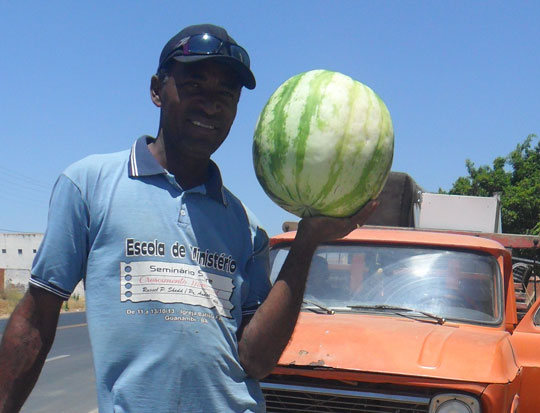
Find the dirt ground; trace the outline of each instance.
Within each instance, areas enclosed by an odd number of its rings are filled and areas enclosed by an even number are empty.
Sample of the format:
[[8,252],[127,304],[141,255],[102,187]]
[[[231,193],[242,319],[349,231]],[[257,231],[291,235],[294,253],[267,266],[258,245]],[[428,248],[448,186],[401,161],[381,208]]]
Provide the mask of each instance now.
[[[17,288],[13,288],[7,287],[5,290],[0,292],[0,318],[10,317],[9,316],[20,300],[25,292]],[[85,311],[85,302],[84,297],[80,297],[74,294],[68,301],[64,302],[62,309],[63,312],[74,311]]]

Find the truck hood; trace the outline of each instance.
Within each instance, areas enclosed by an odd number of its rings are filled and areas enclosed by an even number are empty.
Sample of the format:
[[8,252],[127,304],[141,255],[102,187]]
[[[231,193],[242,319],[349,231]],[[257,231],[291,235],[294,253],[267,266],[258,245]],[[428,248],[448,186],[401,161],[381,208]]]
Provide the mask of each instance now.
[[417,376],[464,381],[487,383],[504,383],[511,382],[519,372],[507,332],[495,329],[454,324],[438,324],[385,315],[345,314],[326,315],[302,313],[289,344],[279,362],[280,366],[300,366],[318,368]]

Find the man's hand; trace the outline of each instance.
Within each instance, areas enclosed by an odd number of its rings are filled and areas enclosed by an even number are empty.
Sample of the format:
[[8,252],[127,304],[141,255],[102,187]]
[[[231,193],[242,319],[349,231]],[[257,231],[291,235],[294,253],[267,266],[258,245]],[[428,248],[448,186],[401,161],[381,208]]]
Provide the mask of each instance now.
[[379,201],[374,200],[369,202],[355,214],[348,218],[316,217],[305,218],[301,220],[298,226],[297,237],[303,240],[310,241],[317,245],[324,242],[344,237],[356,228],[364,224],[368,218],[378,205]]

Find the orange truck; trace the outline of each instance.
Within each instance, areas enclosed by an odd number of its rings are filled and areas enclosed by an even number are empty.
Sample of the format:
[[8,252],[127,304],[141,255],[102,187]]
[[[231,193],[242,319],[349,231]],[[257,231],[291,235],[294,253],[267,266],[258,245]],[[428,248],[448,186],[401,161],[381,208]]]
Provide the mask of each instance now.
[[[520,259],[512,255],[516,248],[536,250],[538,241],[535,237],[473,231],[461,228],[429,230],[410,223],[411,214],[400,214],[409,220],[406,225],[394,226],[368,225],[339,240],[319,247],[312,261],[301,314],[291,340],[273,373],[261,382],[269,412],[386,412],[433,413],[540,412],[540,301],[536,295],[536,263],[534,258]],[[296,232],[288,231],[271,239],[272,278],[277,276]],[[380,209],[374,220],[390,221],[385,200],[390,191],[382,192]],[[399,202],[395,196],[390,196],[392,206]],[[396,181],[389,179],[385,191]],[[493,216],[500,218],[498,210]]]

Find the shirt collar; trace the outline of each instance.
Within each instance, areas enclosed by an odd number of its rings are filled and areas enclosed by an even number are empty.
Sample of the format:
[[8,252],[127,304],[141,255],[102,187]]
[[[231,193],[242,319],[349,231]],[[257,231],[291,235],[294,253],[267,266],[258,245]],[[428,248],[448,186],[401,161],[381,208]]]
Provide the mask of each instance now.
[[148,136],[143,136],[136,140],[131,149],[129,160],[129,177],[138,177],[162,174],[166,173],[165,169],[157,161],[148,148],[148,143],[156,139]]
[[[145,135],[136,140],[131,149],[128,165],[128,173],[130,177],[135,178],[139,177],[166,174],[167,172],[157,161],[148,148],[148,144],[156,139]],[[207,194],[215,200],[225,205],[227,205],[224,189],[220,172],[218,166],[210,159],[209,172],[209,178],[204,184]]]

